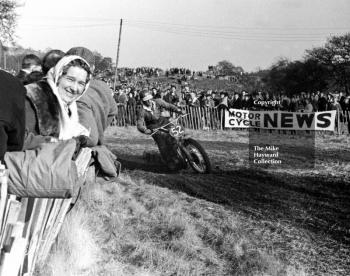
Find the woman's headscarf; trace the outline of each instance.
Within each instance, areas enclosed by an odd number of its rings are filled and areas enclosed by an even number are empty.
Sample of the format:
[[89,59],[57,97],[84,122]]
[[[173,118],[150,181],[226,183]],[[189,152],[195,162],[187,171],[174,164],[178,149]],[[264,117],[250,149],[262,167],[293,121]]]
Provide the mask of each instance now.
[[[58,91],[58,82],[63,73],[63,68],[72,61],[78,59],[84,62],[89,67],[90,67],[88,63],[82,58],[78,56],[71,55],[69,56],[65,56],[57,63],[55,67],[51,68],[47,74],[47,81],[58,100],[60,107],[60,128],[59,139],[64,140],[81,135],[89,136],[90,132],[84,126],[79,123],[79,120],[76,102],[87,90],[89,85],[89,80],[86,84],[83,93],[78,97],[70,104],[66,104],[61,98]],[[88,72],[88,81],[91,77],[91,74]],[[70,116],[68,115],[70,110]]]

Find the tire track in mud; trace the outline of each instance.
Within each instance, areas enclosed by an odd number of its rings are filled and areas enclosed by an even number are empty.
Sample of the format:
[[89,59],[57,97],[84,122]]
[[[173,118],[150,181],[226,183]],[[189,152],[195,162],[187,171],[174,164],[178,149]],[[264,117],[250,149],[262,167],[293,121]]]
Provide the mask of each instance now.
[[[341,190],[347,188],[343,182],[326,182],[321,178],[308,177],[304,179],[292,178],[285,174],[272,175],[263,171],[254,171],[244,169],[228,172],[217,171],[209,175],[200,175],[187,171],[176,174],[158,173],[139,170],[127,171],[133,177],[145,179],[146,183],[150,183],[173,190],[175,192],[183,192],[191,196],[223,205],[228,209],[244,217],[249,218],[249,222],[245,222],[251,240],[259,240],[259,244],[265,251],[268,247],[279,252],[284,257],[286,262],[292,258],[306,264],[310,271],[320,272],[320,265],[327,267],[330,271],[341,268],[347,271],[349,268],[345,261],[350,253],[350,216],[350,197],[349,193],[342,194]],[[322,192],[318,190],[326,186],[332,186],[328,191]],[[299,244],[304,248],[309,248],[305,252],[294,247]],[[346,271],[341,275],[348,275]],[[339,185],[339,189],[333,188]]]
[[[202,141],[198,140],[203,147],[208,151],[221,151],[244,150],[248,150],[248,144],[240,142],[218,141]],[[331,160],[339,162],[350,162],[350,150],[339,147],[339,149],[321,149],[317,148],[316,156],[324,161]],[[126,145],[137,145],[143,149],[145,149],[153,145],[154,148],[156,148],[155,143],[150,139],[132,139],[132,141],[128,139],[114,139],[110,137],[106,137],[106,142],[114,149],[122,147]],[[289,145],[286,149],[286,153],[293,155],[307,151],[311,150],[308,147],[300,145],[296,146]]]
[[[227,152],[241,151],[248,147],[246,143],[199,141],[207,151],[211,159],[215,161],[213,174],[203,175],[193,173],[190,169],[176,173],[169,173],[166,167],[160,163],[145,161],[142,156],[143,149],[157,150],[151,139],[132,139],[132,146],[128,147],[130,141],[121,139],[115,140],[109,139],[109,145],[117,155],[123,165],[131,176],[142,178],[159,186],[186,193],[192,196],[200,198],[216,203],[224,205],[235,211],[241,212],[258,219],[280,220],[287,221],[297,227],[302,228],[318,235],[326,235],[342,243],[350,244],[350,189],[350,184],[337,177],[330,177],[326,178],[316,175],[300,175],[283,172],[274,172],[252,168],[239,167],[228,170],[225,165],[229,160],[230,156]],[[322,151],[326,159],[338,156],[340,160],[346,161],[349,156],[340,153],[340,148],[339,153],[329,150]],[[297,151],[304,151],[303,147],[286,149],[291,155]],[[218,159],[216,152],[224,153]]]
[[[155,173],[136,170],[128,172],[133,176],[144,178],[156,185],[178,191],[184,192],[192,196],[227,206],[235,211],[241,212],[259,219],[279,220],[288,221],[293,225],[320,235],[325,234],[342,243],[350,244],[350,234],[346,232],[350,227],[349,219],[350,203],[350,194],[341,192],[346,187],[344,183],[336,181],[330,183],[318,178],[311,177],[302,179],[288,176],[284,174],[278,175],[272,175],[263,171],[239,170],[231,172],[216,172],[210,175],[200,175],[189,172],[175,174]],[[319,188],[327,185],[338,186],[339,190],[334,188],[331,192],[320,192]],[[332,228],[333,225],[338,225],[338,230]]]
[[[214,170],[212,174],[206,175],[196,174],[190,169],[175,173],[169,173],[164,165],[156,162],[144,161],[143,156],[143,150],[158,151],[152,139],[115,139],[107,137],[108,143],[121,161],[125,172],[133,178],[143,179],[148,183],[167,188],[177,192],[183,192],[191,196],[207,200],[222,205],[242,217],[252,239],[258,241],[260,247],[264,250],[277,250],[286,262],[296,259],[305,264],[313,271],[319,272],[321,267],[328,271],[342,271],[341,275],[349,275],[350,237],[350,185],[349,176],[339,170],[345,165],[333,166],[337,163],[347,164],[350,160],[350,152],[348,148],[336,147],[317,148],[316,156],[319,161],[334,167],[329,168],[336,173],[331,175],[324,171],[299,169],[301,170],[265,170],[249,168],[246,162],[241,161],[248,155],[248,144],[241,141],[226,142],[222,141],[200,141],[201,145],[205,148],[212,162]],[[287,147],[286,151],[290,156],[290,162],[303,162],[294,155],[309,149],[300,145]]]

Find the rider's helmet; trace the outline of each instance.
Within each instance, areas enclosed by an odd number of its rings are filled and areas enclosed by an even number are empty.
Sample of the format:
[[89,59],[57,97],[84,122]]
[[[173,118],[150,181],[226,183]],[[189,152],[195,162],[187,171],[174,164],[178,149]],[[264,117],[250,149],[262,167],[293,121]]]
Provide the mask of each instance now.
[[141,98],[143,103],[145,106],[149,106],[151,105],[151,101],[153,98],[152,94],[148,92],[145,92],[142,96]]
[[143,94],[142,97],[142,101],[145,101],[143,102],[148,101],[152,99],[153,99],[153,97],[151,93],[147,92]]

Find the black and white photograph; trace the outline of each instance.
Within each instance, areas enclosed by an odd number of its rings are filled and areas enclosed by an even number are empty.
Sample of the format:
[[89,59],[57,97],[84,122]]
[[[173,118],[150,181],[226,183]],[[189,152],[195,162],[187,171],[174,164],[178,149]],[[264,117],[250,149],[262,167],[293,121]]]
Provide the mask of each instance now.
[[82,0],[0,0],[0,276],[277,276],[350,275],[350,1],[345,0]]

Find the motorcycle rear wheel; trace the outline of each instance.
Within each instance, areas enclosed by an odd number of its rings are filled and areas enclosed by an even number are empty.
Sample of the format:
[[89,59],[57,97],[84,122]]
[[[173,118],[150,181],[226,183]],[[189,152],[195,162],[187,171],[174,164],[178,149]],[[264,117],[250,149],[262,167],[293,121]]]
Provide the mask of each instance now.
[[195,140],[191,138],[187,138],[186,140],[185,138],[183,145],[189,155],[189,164],[192,168],[196,172],[204,174],[212,172],[211,171],[211,166],[209,158],[207,154],[201,145]]

